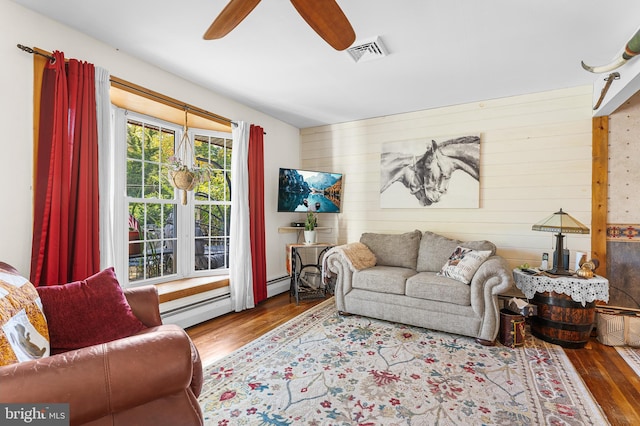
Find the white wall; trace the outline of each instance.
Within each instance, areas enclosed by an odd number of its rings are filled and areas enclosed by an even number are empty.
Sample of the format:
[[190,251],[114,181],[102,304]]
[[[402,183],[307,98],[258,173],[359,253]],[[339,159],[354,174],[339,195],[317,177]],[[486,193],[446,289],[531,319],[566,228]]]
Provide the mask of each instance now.
[[32,168],[33,56],[17,49],[17,43],[50,51],[59,50],[64,52],[66,57],[84,60],[107,69],[115,76],[232,119],[245,121],[262,126],[266,130],[265,143],[265,210],[268,278],[281,277],[285,272],[282,238],[276,228],[288,222],[276,212],[278,166],[297,167],[299,160],[299,130],[287,124],[172,75],[7,0],[0,0],[0,55],[3,65],[0,70],[0,126],[3,130],[0,145],[0,260],[12,264],[24,274],[29,275],[32,229]]
[[[592,113],[591,109],[592,91],[591,86],[580,87],[441,108],[302,130],[302,167],[344,173],[343,214],[320,217],[323,224],[332,223],[339,231],[339,243],[357,241],[363,231],[398,233],[416,229],[428,230],[464,240],[487,239],[497,244],[498,252],[514,267],[525,262],[538,266],[543,252],[552,253],[555,240],[551,233],[531,231],[532,225],[561,208],[589,227],[591,217]],[[480,208],[476,209],[380,209],[380,153],[383,142],[435,137],[479,134],[481,139]],[[590,251],[590,235],[571,235],[566,236],[566,246],[572,251],[571,264],[576,250]]]

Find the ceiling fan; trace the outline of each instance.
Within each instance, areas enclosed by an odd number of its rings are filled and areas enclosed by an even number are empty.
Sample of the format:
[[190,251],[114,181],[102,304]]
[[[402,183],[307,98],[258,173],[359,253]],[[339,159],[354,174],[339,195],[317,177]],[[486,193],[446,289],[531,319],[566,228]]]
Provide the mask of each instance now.
[[[349,21],[335,0],[291,0],[291,2],[305,21],[330,45],[337,50],[343,50],[349,47],[355,40],[355,33]],[[202,37],[206,40],[219,39],[226,35],[232,30],[256,7],[260,0],[231,0],[214,21]]]

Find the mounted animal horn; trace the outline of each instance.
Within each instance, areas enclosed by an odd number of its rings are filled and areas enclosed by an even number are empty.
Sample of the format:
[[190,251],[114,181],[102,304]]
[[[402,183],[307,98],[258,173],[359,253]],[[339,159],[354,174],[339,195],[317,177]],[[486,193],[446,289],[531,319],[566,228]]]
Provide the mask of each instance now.
[[583,68],[588,71],[594,73],[602,73],[611,71],[620,67],[626,63],[629,60],[640,53],[640,31],[639,29],[626,45],[624,51],[621,56],[616,59],[612,62],[608,64],[600,66],[591,66],[587,65],[583,62],[581,62]]

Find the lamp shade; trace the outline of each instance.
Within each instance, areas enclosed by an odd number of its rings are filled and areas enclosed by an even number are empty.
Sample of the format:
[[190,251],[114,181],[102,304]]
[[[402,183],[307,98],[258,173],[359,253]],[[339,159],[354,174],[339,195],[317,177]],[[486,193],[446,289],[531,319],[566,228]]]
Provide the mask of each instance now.
[[541,231],[563,233],[589,234],[589,228],[571,216],[561,210],[538,222],[532,226],[532,230]]

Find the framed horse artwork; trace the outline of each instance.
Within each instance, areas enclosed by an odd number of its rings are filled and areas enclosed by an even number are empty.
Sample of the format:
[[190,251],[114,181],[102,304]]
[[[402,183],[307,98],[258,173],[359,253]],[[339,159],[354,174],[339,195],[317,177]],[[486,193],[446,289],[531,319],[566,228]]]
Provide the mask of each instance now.
[[381,175],[380,198],[382,208],[479,208],[480,180],[480,135],[437,139],[427,138],[383,143],[382,147],[380,169]]

